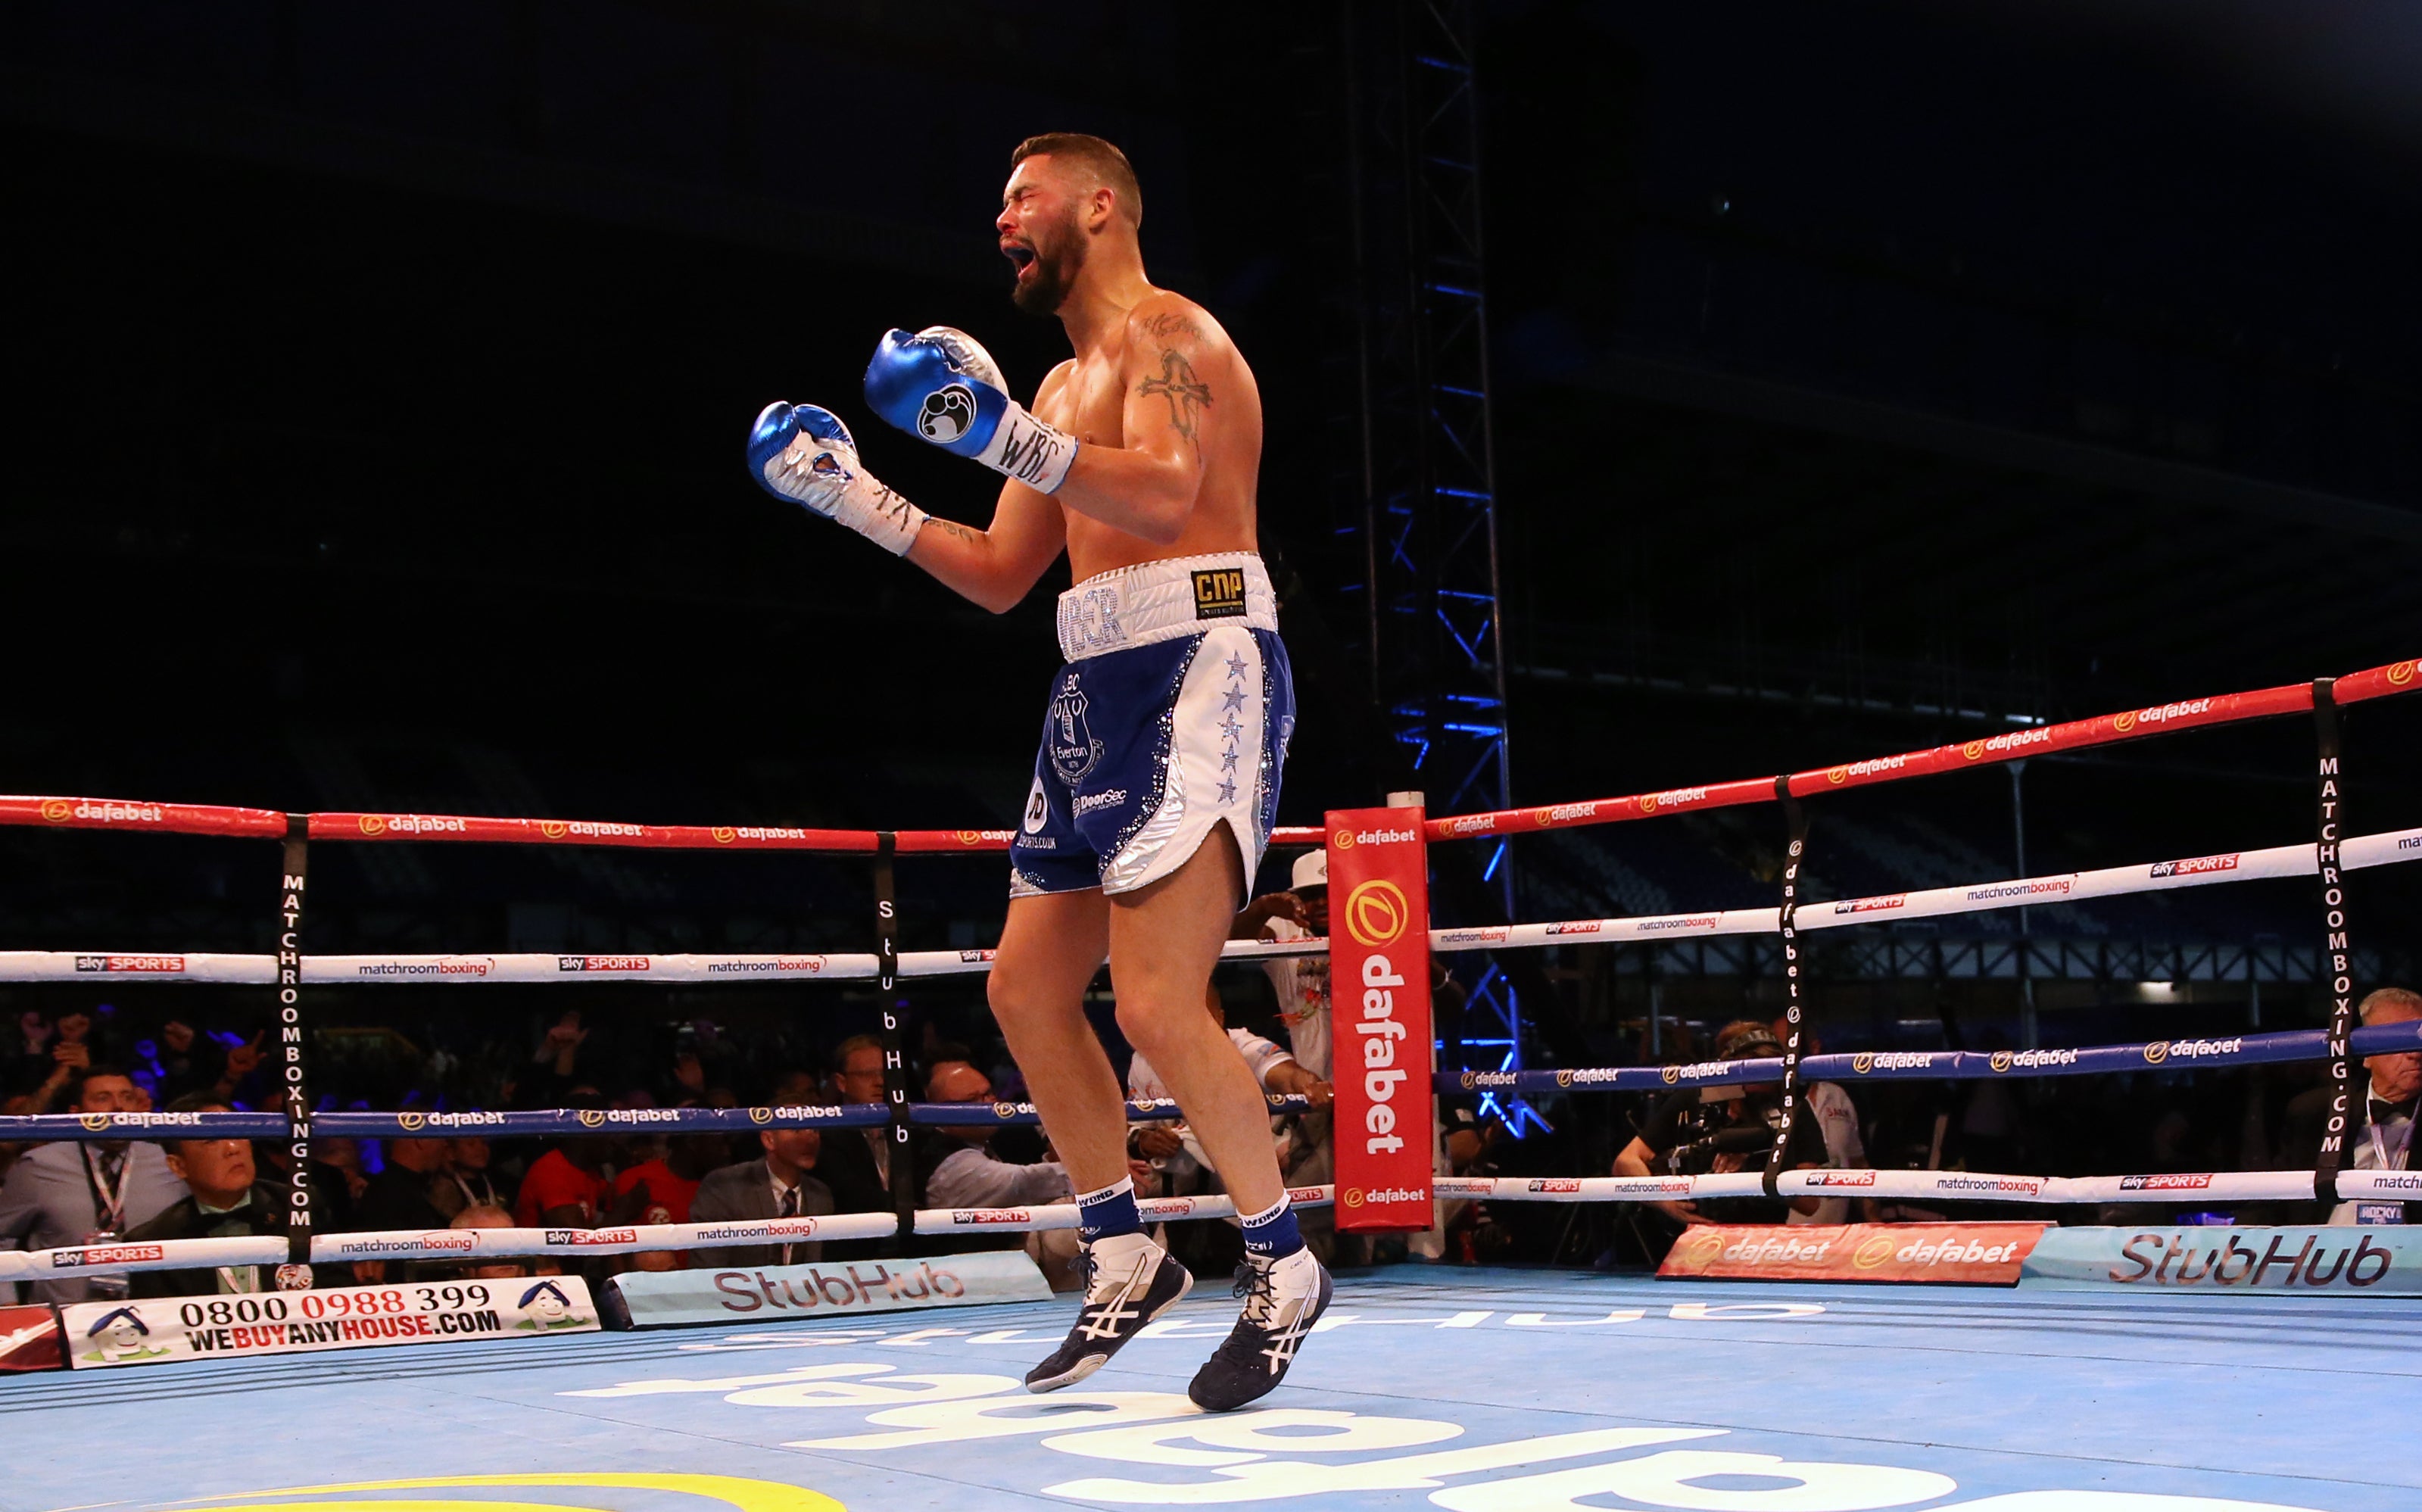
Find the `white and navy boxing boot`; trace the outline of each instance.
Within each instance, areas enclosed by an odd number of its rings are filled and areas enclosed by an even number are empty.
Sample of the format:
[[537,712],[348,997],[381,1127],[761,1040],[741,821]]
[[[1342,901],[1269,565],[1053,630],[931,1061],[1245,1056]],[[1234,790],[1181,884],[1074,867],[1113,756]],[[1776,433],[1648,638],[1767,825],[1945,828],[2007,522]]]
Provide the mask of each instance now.
[[1086,1282],[1079,1319],[1058,1349],[1025,1375],[1025,1386],[1031,1393],[1046,1393],[1086,1379],[1148,1324],[1186,1296],[1192,1284],[1192,1274],[1146,1236],[1135,1232],[1086,1243],[1082,1258]]
[[1299,1249],[1280,1259],[1250,1255],[1239,1265],[1235,1291],[1245,1302],[1238,1323],[1189,1383],[1188,1397],[1206,1411],[1227,1411],[1245,1406],[1272,1391],[1282,1381],[1302,1342],[1329,1305],[1333,1293],[1331,1279],[1309,1250]]

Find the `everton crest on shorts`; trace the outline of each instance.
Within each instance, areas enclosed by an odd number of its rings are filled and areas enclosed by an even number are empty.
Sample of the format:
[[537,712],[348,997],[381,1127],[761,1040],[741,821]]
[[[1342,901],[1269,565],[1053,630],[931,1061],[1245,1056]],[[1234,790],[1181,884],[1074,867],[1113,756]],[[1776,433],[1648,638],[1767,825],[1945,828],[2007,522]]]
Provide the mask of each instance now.
[[1274,595],[1257,555],[1224,554],[1148,563],[1087,578],[1061,596],[1058,626],[1066,665],[1055,675],[1031,787],[1012,848],[1012,896],[1100,889],[1111,893],[1140,889],[1181,866],[1222,819],[1235,836],[1249,890],[1274,822],[1283,760],[1296,717],[1290,669],[1277,631]]

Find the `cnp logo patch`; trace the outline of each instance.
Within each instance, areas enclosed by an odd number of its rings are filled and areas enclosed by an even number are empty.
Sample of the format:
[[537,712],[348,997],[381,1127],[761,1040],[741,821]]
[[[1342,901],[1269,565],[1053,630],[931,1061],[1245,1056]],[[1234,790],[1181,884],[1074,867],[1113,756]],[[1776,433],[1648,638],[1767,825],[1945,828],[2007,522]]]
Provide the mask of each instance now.
[[407,1110],[398,1113],[398,1125],[406,1134],[418,1134],[426,1126],[426,1115],[417,1111]]
[[2132,712],[2120,714],[2115,717],[2113,723],[2115,732],[2126,733],[2132,730],[2137,722],[2137,716]]
[[1855,1268],[1862,1270],[1871,1270],[1884,1264],[1891,1259],[1897,1242],[1895,1236],[1887,1235],[1873,1235],[1863,1240],[1853,1252],[1852,1261]]
[[40,807],[40,812],[43,819],[52,823],[65,823],[72,817],[73,806],[70,800],[54,798],[43,801]]
[[113,1124],[112,1114],[86,1112],[78,1114],[79,1124],[86,1131],[98,1133],[108,1130]]
[[1689,1248],[1683,1258],[1687,1265],[1703,1267],[1713,1264],[1722,1254],[1728,1241],[1723,1234],[1710,1228],[1701,1227],[1694,1230],[1685,1242]]
[[996,1101],[993,1105],[993,1110],[997,1118],[1006,1121],[1014,1118],[1018,1110],[1016,1104],[1005,1101]]
[[1355,842],[1353,831],[1346,829],[1340,829],[1329,838],[1332,847],[1339,850],[1345,850],[1353,848]]
[[2147,1063],[2157,1065],[2165,1063],[2169,1049],[2168,1042],[2157,1042],[2147,1043],[2142,1053]]
[[713,827],[710,831],[711,836],[715,842],[720,844],[731,844],[736,838],[736,829],[732,827]]
[[1364,1190],[1358,1187],[1345,1189],[1340,1194],[1340,1201],[1348,1208],[1358,1208],[1364,1205]]
[[1348,894],[1344,914],[1349,937],[1357,943],[1369,949],[1389,945],[1404,933],[1409,919],[1409,906],[1402,890],[1389,880],[1372,879],[1360,884]]
[[384,817],[372,814],[362,814],[357,818],[357,827],[362,835],[374,837],[384,833],[387,827]]
[[1661,1068],[1661,1076],[1664,1082],[1669,1085],[1678,1084],[1679,1075],[1679,1066],[1668,1065]]
[[539,827],[543,835],[549,840],[561,840],[569,834],[569,827],[566,823],[558,821],[540,821]]
[[606,1122],[606,1113],[601,1110],[580,1110],[577,1114],[578,1120],[583,1126],[592,1128],[602,1127]]
[[1827,780],[1831,784],[1839,785],[1846,782],[1849,774],[1848,765],[1837,765],[1827,769]]
[[2409,660],[2391,665],[2386,673],[2386,679],[2392,685],[2404,686],[2414,682],[2417,672],[2417,662]]
[[2006,1073],[2014,1063],[2013,1052],[2006,1050],[1997,1050],[1992,1052],[1990,1058],[1990,1064],[1992,1071],[1997,1074]]
[[1968,742],[1960,748],[1964,758],[1973,761],[1979,759],[1985,752],[1985,742],[1980,739]]
[[1855,1074],[1864,1076],[1873,1069],[1874,1059],[1872,1053],[1861,1052],[1853,1056],[1853,1069]]
[[773,1110],[765,1107],[752,1107],[747,1110],[752,1124],[763,1126],[770,1123],[773,1117]]

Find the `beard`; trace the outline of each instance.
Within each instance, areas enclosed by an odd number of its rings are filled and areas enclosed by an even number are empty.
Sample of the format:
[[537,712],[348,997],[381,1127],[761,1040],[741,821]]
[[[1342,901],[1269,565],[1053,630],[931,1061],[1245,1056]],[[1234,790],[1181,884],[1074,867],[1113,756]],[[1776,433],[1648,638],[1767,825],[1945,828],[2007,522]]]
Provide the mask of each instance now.
[[1072,291],[1084,262],[1085,241],[1071,213],[1047,240],[1038,240],[1034,244],[1035,255],[1027,274],[1018,276],[1012,290],[1013,304],[1023,313],[1041,318],[1055,317]]

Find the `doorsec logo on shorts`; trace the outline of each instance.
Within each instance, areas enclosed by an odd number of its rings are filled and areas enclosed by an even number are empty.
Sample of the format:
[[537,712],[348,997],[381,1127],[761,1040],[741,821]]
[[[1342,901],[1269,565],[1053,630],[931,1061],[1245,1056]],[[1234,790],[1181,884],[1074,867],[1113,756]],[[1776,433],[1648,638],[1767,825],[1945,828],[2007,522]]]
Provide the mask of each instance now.
[[1401,889],[1387,880],[1372,879],[1358,885],[1348,895],[1343,914],[1349,937],[1358,944],[1374,950],[1391,944],[1402,935],[1409,920],[1409,904]]

